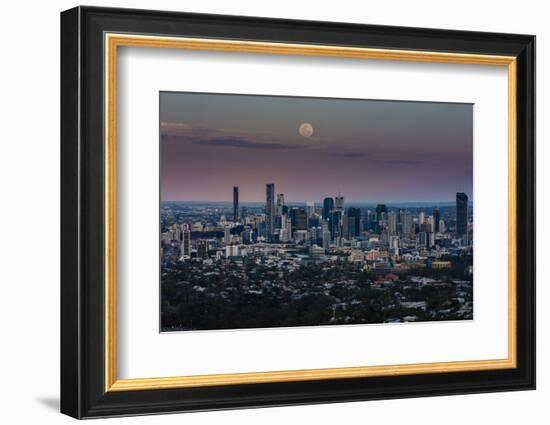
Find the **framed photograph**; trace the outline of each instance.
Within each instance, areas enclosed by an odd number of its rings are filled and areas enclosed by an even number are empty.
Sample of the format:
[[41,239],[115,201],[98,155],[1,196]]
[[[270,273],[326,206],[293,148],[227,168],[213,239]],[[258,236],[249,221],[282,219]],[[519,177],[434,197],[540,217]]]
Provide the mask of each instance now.
[[86,7],[78,7],[61,13],[61,161],[62,165],[61,412],[79,418],[535,389],[535,267],[534,36]]

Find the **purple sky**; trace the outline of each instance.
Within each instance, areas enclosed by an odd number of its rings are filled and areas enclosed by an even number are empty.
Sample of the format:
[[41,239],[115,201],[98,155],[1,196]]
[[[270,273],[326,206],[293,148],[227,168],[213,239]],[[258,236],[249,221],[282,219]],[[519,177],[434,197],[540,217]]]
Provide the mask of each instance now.
[[[232,201],[232,186],[240,186],[240,202],[265,201],[265,183],[275,183],[276,193],[284,193],[287,202],[316,201],[341,193],[348,202],[384,202],[453,201],[457,192],[466,192],[471,199],[473,174],[473,109],[471,104],[338,99],[160,92],[161,168],[161,199],[187,201]],[[313,136],[307,138],[300,135],[297,129],[305,121],[314,127]]]

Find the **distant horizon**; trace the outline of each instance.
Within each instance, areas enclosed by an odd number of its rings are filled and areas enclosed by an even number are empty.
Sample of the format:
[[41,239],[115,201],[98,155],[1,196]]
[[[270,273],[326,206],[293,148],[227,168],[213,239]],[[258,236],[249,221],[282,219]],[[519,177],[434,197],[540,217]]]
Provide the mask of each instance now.
[[[364,201],[346,200],[344,196],[345,205],[354,204],[377,205],[379,204],[390,205],[404,205],[408,204],[413,205],[455,205],[457,200],[441,201]],[[174,200],[161,200],[161,203],[178,203],[201,204],[224,204],[233,205],[233,200],[219,200],[215,201],[211,200],[206,201],[194,200]],[[311,200],[291,201],[285,200],[285,205],[294,204],[305,204],[309,202],[322,205],[324,200]],[[248,204],[266,204],[265,200],[251,201],[245,201],[239,200],[239,205]],[[474,204],[468,195],[468,204]]]

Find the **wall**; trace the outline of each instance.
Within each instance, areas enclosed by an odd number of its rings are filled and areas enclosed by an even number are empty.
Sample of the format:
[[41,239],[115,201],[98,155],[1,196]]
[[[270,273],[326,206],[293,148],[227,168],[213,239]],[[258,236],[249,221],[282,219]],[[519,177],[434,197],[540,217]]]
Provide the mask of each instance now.
[[[0,172],[2,203],[0,210],[0,280],[3,291],[0,301],[0,321],[2,340],[0,354],[0,386],[3,423],[68,423],[72,420],[58,414],[59,272],[59,12],[77,4],[69,1],[56,0],[47,2],[8,2],[2,6],[2,54],[0,102],[2,109]],[[206,0],[181,2],[164,0],[153,1],[130,1],[96,1],[96,5],[145,8],[350,22],[536,34],[538,46],[538,141],[548,141],[550,126],[543,118],[550,114],[548,95],[550,68],[550,33],[543,1],[465,1],[449,3],[434,1],[357,2],[342,0],[334,2],[280,0],[271,2]],[[549,414],[543,403],[550,398],[550,375],[548,362],[550,347],[548,327],[550,314],[543,304],[550,296],[541,263],[538,280],[538,390],[534,392],[505,393],[253,410],[130,418],[110,421],[131,424],[155,422],[161,424],[178,423],[184,420],[191,424],[224,423],[228,424],[293,423],[304,421],[331,424],[348,417],[354,421],[415,424],[514,423],[528,421],[535,424],[547,422]],[[543,160],[549,157],[549,144],[540,142],[538,146],[538,185],[542,189],[550,173]],[[548,226],[539,225],[538,247],[539,259],[545,259],[550,253],[544,241],[550,237]],[[539,189],[538,212],[550,210],[549,198]]]

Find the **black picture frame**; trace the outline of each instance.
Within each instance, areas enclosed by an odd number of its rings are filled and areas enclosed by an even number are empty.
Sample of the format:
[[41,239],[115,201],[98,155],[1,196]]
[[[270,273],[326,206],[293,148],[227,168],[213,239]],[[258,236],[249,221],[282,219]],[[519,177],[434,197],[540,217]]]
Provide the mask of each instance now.
[[[61,13],[61,412],[76,418],[82,418],[304,404],[535,389],[535,36],[527,35],[458,31],[245,17],[89,7],[77,7]],[[513,369],[287,382],[114,392],[105,392],[104,294],[104,148],[102,143],[104,132],[104,32],[132,33],[240,40],[256,40],[279,43],[304,43],[324,45],[513,56],[517,58],[517,366]]]

